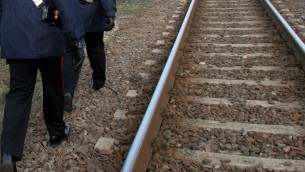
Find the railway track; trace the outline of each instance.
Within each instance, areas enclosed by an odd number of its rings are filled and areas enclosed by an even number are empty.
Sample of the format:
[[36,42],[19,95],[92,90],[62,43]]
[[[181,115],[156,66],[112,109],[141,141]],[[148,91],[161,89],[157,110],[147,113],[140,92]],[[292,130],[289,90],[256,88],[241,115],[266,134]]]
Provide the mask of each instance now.
[[251,0],[199,1],[193,0],[191,4],[164,70],[123,167],[121,171],[286,171],[305,171],[305,82],[305,76],[303,68],[304,45],[289,27],[281,18],[268,0]]

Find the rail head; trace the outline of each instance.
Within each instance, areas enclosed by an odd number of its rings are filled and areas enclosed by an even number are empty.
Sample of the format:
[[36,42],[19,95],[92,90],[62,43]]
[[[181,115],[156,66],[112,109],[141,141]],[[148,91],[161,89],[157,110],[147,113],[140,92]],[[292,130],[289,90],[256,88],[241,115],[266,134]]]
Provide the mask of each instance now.
[[[167,103],[168,92],[172,84],[173,80],[170,80],[172,74],[174,74],[175,66],[178,57],[179,51],[182,47],[182,43],[185,38],[187,34],[186,30],[187,30],[190,24],[190,20],[193,16],[193,12],[196,7],[198,0],[192,0],[190,4],[181,27],[171,52],[165,65],[164,69],[162,73],[151,100],[145,113],[141,124],[138,130],[129,152],[127,156],[121,169],[122,172],[145,171],[149,162],[151,155],[151,144],[155,136],[160,127],[161,123],[160,114],[164,104]],[[305,47],[302,41],[293,30],[285,20],[274,7],[269,0],[260,0],[261,2],[280,28],[280,29],[284,34],[287,40],[290,44],[296,55],[303,64],[303,68],[305,69]],[[154,130],[155,134],[149,134],[150,130]]]
[[[122,172],[145,171],[149,162],[151,155],[151,144],[157,133],[157,130],[159,130],[161,123],[161,119],[160,114],[162,110],[161,110],[167,102],[168,92],[174,81],[172,80],[175,69],[175,64],[178,60],[179,51],[183,48],[183,43],[186,39],[188,29],[191,23],[190,22],[193,16],[198,0],[192,0],[185,16],[178,34],[163,71],[157,85],[151,100],[145,113],[143,119],[132,144],[128,154],[120,171]],[[148,134],[152,130],[154,134]]]
[[287,40],[291,49],[293,50],[297,59],[298,60],[302,63],[302,67],[304,71],[305,69],[305,46],[303,42],[290,26],[286,21],[276,9],[269,0],[260,0],[263,5],[268,12],[275,21],[280,30],[281,31],[282,31],[284,36]]

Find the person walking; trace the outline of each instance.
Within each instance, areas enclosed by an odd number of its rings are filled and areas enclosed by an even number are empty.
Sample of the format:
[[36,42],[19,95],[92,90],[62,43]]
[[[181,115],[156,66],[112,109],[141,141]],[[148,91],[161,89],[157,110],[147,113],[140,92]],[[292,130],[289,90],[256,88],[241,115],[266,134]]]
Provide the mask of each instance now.
[[5,98],[5,102],[3,122],[3,127],[1,135],[1,161],[0,172],[7,172],[17,171],[16,162],[22,160],[25,139],[31,111],[33,93],[35,88],[36,79],[38,70],[41,74],[43,89],[43,108],[44,120],[50,138],[49,142],[51,146],[56,146],[69,137],[71,133],[71,128],[67,125],[63,119],[64,108],[63,73],[62,69],[63,63],[63,56],[66,50],[65,45],[65,34],[73,42],[75,47],[82,48],[85,46],[84,37],[84,29],[80,19],[77,6],[76,1],[54,0],[48,0],[44,1],[40,0],[0,0],[0,18],[1,26],[0,30],[1,54],[1,58],[5,59],[9,66],[10,81],[9,90]]
[[[92,71],[92,89],[96,91],[100,90],[104,86],[106,79],[106,59],[104,41],[104,31],[109,31],[113,29],[115,25],[115,18],[117,9],[115,0],[80,0],[80,2],[78,3],[80,15],[85,29],[85,36],[86,48],[88,57]],[[84,50],[69,48],[65,56],[64,69],[64,78],[65,96],[64,107],[65,111],[70,112],[73,110],[72,102],[76,86],[78,82],[81,69],[85,56]]]

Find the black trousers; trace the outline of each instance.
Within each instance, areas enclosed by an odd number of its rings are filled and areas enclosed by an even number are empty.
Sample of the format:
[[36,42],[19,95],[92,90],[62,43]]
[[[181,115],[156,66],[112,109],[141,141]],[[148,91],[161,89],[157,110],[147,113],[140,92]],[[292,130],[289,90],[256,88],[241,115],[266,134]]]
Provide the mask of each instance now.
[[63,120],[63,106],[64,98],[63,91],[62,68],[63,60],[59,57],[52,57],[50,58],[31,60],[8,60],[10,75],[10,80],[9,91],[5,98],[5,103],[3,123],[3,128],[1,138],[1,151],[12,155],[15,160],[17,161],[22,159],[23,149],[31,111],[32,101],[38,70],[39,70],[42,78],[43,92],[43,108],[44,118],[47,129],[50,134],[62,135],[64,133],[65,123]]
[[79,74],[80,74],[83,63],[84,57],[85,59],[84,49],[77,49],[74,47],[73,46],[71,41],[69,40],[71,39],[67,39],[66,48],[67,46],[67,51],[64,58],[64,87],[65,93],[70,92],[73,97],[79,78]]
[[[104,33],[103,31],[101,32],[94,32],[86,33],[85,36],[86,48],[91,68],[93,72],[92,73],[92,79],[93,85],[97,87],[103,87],[106,80],[106,60],[104,42]],[[82,56],[83,56],[82,52],[76,49],[70,48],[69,48],[66,55],[64,61],[65,61],[64,70],[65,89],[65,93],[70,92],[73,97],[75,90],[79,78],[80,70],[76,69],[74,69],[73,65],[76,64],[72,61],[79,59],[81,55]]]

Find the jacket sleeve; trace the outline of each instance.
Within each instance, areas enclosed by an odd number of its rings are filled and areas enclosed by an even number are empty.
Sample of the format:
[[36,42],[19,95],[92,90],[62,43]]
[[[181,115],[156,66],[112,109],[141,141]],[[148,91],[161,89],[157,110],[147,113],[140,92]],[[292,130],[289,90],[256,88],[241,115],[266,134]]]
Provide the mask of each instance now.
[[59,12],[60,18],[61,16],[61,22],[64,30],[68,35],[69,38],[73,40],[79,40],[85,35],[84,28],[84,27],[81,21],[79,11],[77,4],[77,0],[55,0],[55,5]]
[[105,15],[107,16],[105,17],[115,17],[116,15],[117,8],[116,7],[116,0],[100,0],[101,5]]

